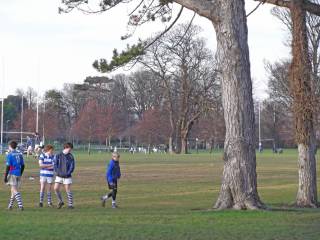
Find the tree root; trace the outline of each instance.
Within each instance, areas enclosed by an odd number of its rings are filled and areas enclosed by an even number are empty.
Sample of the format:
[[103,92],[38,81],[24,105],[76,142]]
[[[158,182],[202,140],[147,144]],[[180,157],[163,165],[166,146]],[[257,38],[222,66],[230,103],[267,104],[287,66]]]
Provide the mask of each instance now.
[[319,208],[320,206],[320,204],[318,203],[304,202],[300,201],[302,202],[296,202],[294,205],[295,207],[300,208]]
[[218,210],[232,209],[237,210],[265,210],[268,208],[259,200],[246,200],[242,202],[234,203],[232,202],[234,201],[224,201],[218,200],[214,206],[213,209]]

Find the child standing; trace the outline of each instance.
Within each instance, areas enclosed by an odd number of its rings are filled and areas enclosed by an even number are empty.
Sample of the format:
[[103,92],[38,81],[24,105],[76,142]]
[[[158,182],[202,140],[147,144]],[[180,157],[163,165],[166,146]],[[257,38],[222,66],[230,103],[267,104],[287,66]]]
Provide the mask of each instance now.
[[118,178],[119,180],[121,176],[120,163],[119,165],[120,154],[116,152],[115,151],[112,155],[112,159],[111,159],[107,168],[106,174],[106,178],[108,185],[108,186],[111,191],[105,195],[101,197],[102,205],[104,208],[105,206],[106,200],[112,197],[112,208],[117,208],[116,201],[117,190],[118,184]]
[[39,158],[40,176],[40,196],[39,207],[43,207],[43,202],[46,188],[47,186],[47,202],[49,207],[53,207],[52,202],[51,192],[53,181],[54,167],[53,162],[54,154],[53,156],[54,147],[51,145],[46,145],[44,148],[44,152],[40,154]]
[[64,204],[60,190],[61,185],[63,184],[68,198],[68,207],[69,209],[73,209],[73,195],[71,190],[72,180],[72,174],[74,170],[75,166],[75,161],[73,156],[71,152],[73,148],[73,144],[71,143],[66,143],[65,142],[63,151],[55,156],[54,161],[54,170],[56,174],[55,184],[54,187],[55,193],[58,199],[58,204],[57,208],[60,209]]
[[21,177],[23,173],[25,167],[22,153],[16,150],[17,146],[17,142],[12,140],[9,144],[9,152],[6,158],[6,169],[5,173],[4,182],[11,187],[11,196],[9,201],[8,210],[12,210],[15,199],[17,201],[19,210],[24,211],[21,195],[19,191],[19,189],[21,185]]

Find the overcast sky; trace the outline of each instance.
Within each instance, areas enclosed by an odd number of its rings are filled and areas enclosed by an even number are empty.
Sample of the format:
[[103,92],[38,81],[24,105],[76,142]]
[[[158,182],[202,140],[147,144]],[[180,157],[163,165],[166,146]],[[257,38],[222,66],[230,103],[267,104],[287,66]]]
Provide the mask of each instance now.
[[[133,6],[124,5],[104,14],[96,15],[86,15],[76,11],[68,14],[58,14],[58,6],[62,0],[0,0],[0,55],[1,59],[0,76],[0,96],[14,93],[17,88],[26,89],[29,85],[41,93],[50,88],[61,89],[64,83],[81,83],[86,76],[99,75],[92,67],[93,60],[101,58],[110,58],[113,48],[124,49],[127,43],[119,38],[126,33],[128,19],[127,15]],[[266,92],[267,77],[264,67],[264,61],[274,61],[280,58],[286,58],[289,54],[288,48],[283,45],[286,35],[284,28],[279,21],[270,14],[271,7],[266,4],[248,18],[250,56],[251,60],[251,70],[254,83],[254,93],[256,98],[265,98]],[[213,51],[215,48],[215,36],[213,26],[207,19],[197,16],[194,22],[204,29],[202,34],[208,41],[208,45]],[[165,27],[159,23],[152,23],[136,31],[134,37],[129,41],[134,42],[138,37],[145,38]],[[190,11],[185,10],[180,23],[187,21],[193,16]],[[246,0],[247,13],[258,4],[252,0]]]

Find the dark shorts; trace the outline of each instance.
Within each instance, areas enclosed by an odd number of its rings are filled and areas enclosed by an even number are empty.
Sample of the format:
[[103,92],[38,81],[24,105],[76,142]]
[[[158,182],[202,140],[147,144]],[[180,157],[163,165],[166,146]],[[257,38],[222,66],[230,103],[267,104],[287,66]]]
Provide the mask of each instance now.
[[114,190],[115,189],[116,191],[117,187],[117,181],[116,181],[112,183],[108,182],[108,186],[110,190]]

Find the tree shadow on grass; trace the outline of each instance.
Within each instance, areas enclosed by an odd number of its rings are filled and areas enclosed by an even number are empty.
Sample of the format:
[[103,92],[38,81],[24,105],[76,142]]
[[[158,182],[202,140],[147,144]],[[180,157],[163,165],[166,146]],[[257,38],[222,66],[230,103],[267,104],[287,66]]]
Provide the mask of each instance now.
[[[304,213],[309,212],[315,212],[319,213],[320,211],[320,207],[316,208],[303,208],[299,207],[294,204],[289,204],[278,203],[270,205],[265,205],[265,207],[264,209],[252,210],[240,210],[241,211],[258,211],[277,212],[299,212]],[[231,209],[226,209],[222,210],[211,208],[207,209],[203,208],[194,208],[189,210],[192,210],[190,211],[203,212],[210,212],[229,211],[239,211],[239,210]]]
[[304,212],[302,213],[309,212],[320,212],[319,203],[317,208],[307,207],[303,208],[298,206],[294,203],[290,204],[277,203],[270,206],[269,205],[267,211],[280,212]]

